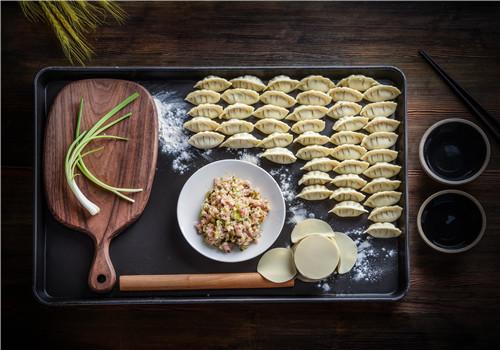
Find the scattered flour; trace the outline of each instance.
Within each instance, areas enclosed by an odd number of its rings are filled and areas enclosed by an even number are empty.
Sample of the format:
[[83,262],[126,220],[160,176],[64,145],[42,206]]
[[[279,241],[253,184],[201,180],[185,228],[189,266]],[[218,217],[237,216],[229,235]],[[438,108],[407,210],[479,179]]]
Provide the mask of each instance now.
[[173,157],[172,166],[173,170],[181,174],[187,171],[191,166],[194,153],[188,142],[189,134],[184,130],[183,125],[187,115],[186,106],[182,98],[169,91],[156,94],[153,97],[158,112],[159,126],[159,133],[160,151]]
[[238,156],[240,160],[246,161],[252,163],[256,165],[259,165],[260,163],[260,158],[257,156],[253,154],[247,152],[247,151],[242,150],[238,152]]
[[353,269],[353,277],[354,281],[360,281],[373,282],[378,280],[382,273],[381,268],[374,264],[373,260],[379,256],[380,252],[375,249],[372,245],[373,238],[367,235],[363,236],[363,229],[358,229],[353,231],[347,232],[347,233],[355,242],[358,248],[358,255],[356,264]]
[[332,288],[328,282],[319,282],[317,285],[317,287],[322,289],[324,291],[322,292],[327,292],[331,291]]
[[315,214],[306,210],[303,204],[299,202],[299,203],[292,205],[289,206],[289,211],[292,215],[288,220],[287,222],[290,223],[295,224],[309,218],[314,218]]
[[273,169],[269,172],[276,180],[280,186],[284,197],[285,201],[290,202],[294,200],[296,195],[295,190],[295,182],[294,182],[289,168],[283,167]]
[[296,180],[291,173],[290,168],[286,167],[280,167],[270,170],[269,172],[275,179],[279,185],[281,189],[283,196],[285,200],[288,204],[288,210],[291,215],[288,217],[287,223],[295,224],[304,220],[308,218],[314,218],[315,214],[311,212],[306,209],[304,203],[296,199]]

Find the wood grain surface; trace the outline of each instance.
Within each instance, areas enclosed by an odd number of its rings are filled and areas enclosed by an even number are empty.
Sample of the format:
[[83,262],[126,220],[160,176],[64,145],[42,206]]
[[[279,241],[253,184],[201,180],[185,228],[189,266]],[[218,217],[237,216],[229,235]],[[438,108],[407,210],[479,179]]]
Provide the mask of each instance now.
[[[156,169],[158,145],[158,126],[157,113],[152,97],[145,88],[134,82],[112,79],[87,79],[68,84],[60,91],[50,109],[45,130],[43,165],[43,176],[45,192],[49,209],[58,221],[69,227],[87,234],[92,238],[95,248],[94,260],[89,275],[89,285],[94,291],[103,292],[111,290],[116,281],[116,274],[109,255],[109,247],[111,239],[138,218],[143,211],[149,198]],[[121,188],[140,188],[144,191],[128,195],[136,202],[131,203],[122,199],[110,192],[102,190],[81,176],[75,179],[79,187],[89,200],[100,208],[100,212],[93,216],[80,204],[69,188],[63,169],[65,156],[69,146],[74,140],[74,132],[81,99],[84,101],[80,130],[90,130],[103,116],[133,93],[140,94],[137,98],[111,118],[110,122],[128,113],[132,114],[130,118],[107,130],[106,134],[127,137],[128,141],[95,140],[86,150],[104,147],[104,149],[85,157],[85,164],[96,177],[106,183]]]
[[274,283],[269,281],[264,278],[257,272],[250,272],[248,273],[222,273],[200,274],[183,274],[161,275],[122,275],[119,279],[119,286],[121,291],[155,291],[178,290],[229,289],[248,288],[285,288],[294,286],[294,279],[283,283]]
[[500,146],[492,143],[492,159],[485,173],[471,184],[459,187],[478,197],[487,212],[488,228],[480,244],[466,254],[446,255],[432,251],[418,236],[414,220],[419,206],[428,195],[444,188],[425,175],[418,162],[417,145],[425,129],[438,120],[449,117],[475,119],[418,55],[418,49],[425,49],[494,116],[500,116],[500,21],[500,3],[300,3],[123,3],[129,15],[124,26],[106,25],[90,38],[97,54],[91,65],[181,66],[192,65],[313,65],[392,64],[402,69],[408,78],[409,120],[409,180],[411,263],[411,286],[407,296],[398,303],[187,305],[163,306],[48,308],[36,303],[31,293],[32,253],[31,243],[32,161],[32,77],[39,69],[46,66],[67,64],[52,33],[44,27],[26,22],[16,3],[2,3],[2,205],[2,331],[4,348],[99,349],[209,349],[392,349],[494,349],[500,345],[500,179]]

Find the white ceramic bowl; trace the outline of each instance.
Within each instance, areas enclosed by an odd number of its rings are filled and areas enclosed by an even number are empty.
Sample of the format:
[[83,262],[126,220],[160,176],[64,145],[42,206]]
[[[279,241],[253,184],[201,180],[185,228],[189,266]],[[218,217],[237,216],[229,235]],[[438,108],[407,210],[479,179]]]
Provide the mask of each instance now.
[[[195,172],[184,185],[179,196],[177,207],[177,218],[180,229],[186,240],[196,251],[210,259],[223,262],[239,262],[251,259],[265,252],[276,240],[280,234],[284,224],[285,216],[285,203],[279,186],[273,178],[263,169],[249,162],[238,160],[222,160],[208,164]],[[257,243],[252,243],[245,251],[241,251],[235,246],[229,254],[205,243],[202,236],[197,232],[195,225],[198,221],[201,206],[207,192],[211,190],[215,177],[233,176],[250,181],[251,185],[258,190],[263,198],[269,201],[271,209],[261,228],[261,236]]]

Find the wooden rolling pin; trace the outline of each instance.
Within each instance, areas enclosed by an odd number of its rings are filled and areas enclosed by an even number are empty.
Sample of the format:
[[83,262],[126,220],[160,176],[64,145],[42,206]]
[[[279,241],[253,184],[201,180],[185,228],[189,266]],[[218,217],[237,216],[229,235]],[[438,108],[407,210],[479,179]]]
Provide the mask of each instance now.
[[294,286],[294,279],[284,283],[273,283],[263,278],[260,274],[255,272],[251,273],[230,273],[208,274],[185,274],[163,275],[130,275],[120,276],[119,281],[120,291],[156,291],[179,290],[197,290],[220,289],[243,289],[266,288],[285,288]]

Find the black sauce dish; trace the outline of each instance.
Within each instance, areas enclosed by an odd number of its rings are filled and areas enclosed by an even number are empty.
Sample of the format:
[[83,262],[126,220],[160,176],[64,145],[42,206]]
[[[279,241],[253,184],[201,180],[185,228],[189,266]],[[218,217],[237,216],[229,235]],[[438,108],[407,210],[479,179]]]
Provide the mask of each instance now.
[[420,162],[426,173],[437,181],[449,185],[461,185],[472,181],[478,177],[485,169],[489,163],[491,150],[489,141],[483,130],[474,123],[464,119],[456,118],[451,118],[437,122],[427,129],[420,142],[419,149],[419,156]]
[[467,251],[476,245],[481,239],[484,234],[486,227],[486,216],[483,208],[477,199],[468,193],[459,190],[451,189],[436,192],[424,201],[419,210],[417,218],[417,226],[421,237],[429,246],[438,251],[446,253],[458,253]]

